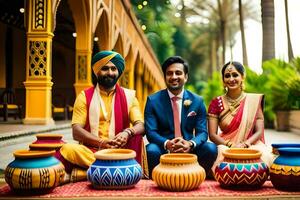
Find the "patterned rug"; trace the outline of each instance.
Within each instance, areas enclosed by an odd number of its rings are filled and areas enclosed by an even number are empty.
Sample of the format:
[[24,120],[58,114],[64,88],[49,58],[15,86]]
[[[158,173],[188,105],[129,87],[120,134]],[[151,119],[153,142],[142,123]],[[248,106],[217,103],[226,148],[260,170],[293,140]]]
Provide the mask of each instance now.
[[[215,199],[226,198],[239,198],[237,199],[246,198],[270,198],[274,197],[279,198],[293,197],[293,199],[300,198],[300,192],[285,192],[274,189],[270,181],[266,182],[261,189],[253,191],[240,191],[224,189],[219,186],[218,182],[211,180],[207,180],[202,183],[198,189],[187,192],[173,192],[163,191],[158,188],[152,180],[141,180],[134,188],[125,190],[94,190],[89,182],[82,182],[72,183],[57,187],[49,194],[30,196],[26,196],[26,199],[36,199],[55,198],[59,199],[63,198],[82,199],[107,199],[107,197],[114,199],[139,199],[143,198],[148,199],[178,199],[209,198]],[[24,197],[18,196],[11,191],[8,185],[0,186],[0,199],[5,199],[22,198]]]

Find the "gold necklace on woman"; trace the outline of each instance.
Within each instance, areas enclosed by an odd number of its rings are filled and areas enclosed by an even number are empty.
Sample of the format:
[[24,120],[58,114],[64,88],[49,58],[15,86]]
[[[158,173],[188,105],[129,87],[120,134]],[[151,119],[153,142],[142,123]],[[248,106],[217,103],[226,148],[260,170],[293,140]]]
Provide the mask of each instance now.
[[245,93],[243,91],[240,95],[240,96],[235,99],[230,98],[228,95],[228,93],[225,94],[225,97],[228,103],[230,111],[233,112],[238,105],[239,105],[241,100],[245,97]]

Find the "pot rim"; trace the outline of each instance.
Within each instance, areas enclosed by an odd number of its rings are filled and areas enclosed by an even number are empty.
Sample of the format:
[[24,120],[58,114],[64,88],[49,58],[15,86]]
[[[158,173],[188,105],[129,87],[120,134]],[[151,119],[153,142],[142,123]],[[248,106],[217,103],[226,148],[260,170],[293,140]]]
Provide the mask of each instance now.
[[64,143],[51,144],[52,143],[43,143],[41,144],[29,144],[29,148],[47,148],[45,149],[50,148],[57,148],[61,147]]
[[300,143],[274,143],[270,145],[274,148],[282,148],[293,147],[297,147],[295,148],[299,147],[298,148],[300,147]]
[[102,149],[104,150],[100,150],[94,153],[94,155],[96,159],[105,160],[124,160],[131,159],[136,157],[136,152],[134,150],[128,149]]
[[299,155],[300,151],[300,148],[298,147],[281,147],[277,149],[280,155],[281,154],[289,153],[292,154]]
[[48,133],[41,133],[34,135],[37,137],[35,138],[42,139],[48,138],[55,139],[60,139],[64,136],[62,134]]
[[165,163],[174,163],[178,164],[183,163],[181,164],[188,163],[192,163],[196,161],[197,161],[197,156],[195,154],[187,153],[167,153],[169,154],[165,154],[161,155],[160,160],[160,162]]
[[55,153],[55,151],[54,150],[48,151],[31,150],[20,149],[21,150],[16,150],[13,154],[15,158],[37,158],[53,156]]
[[222,152],[223,156],[227,158],[238,159],[259,159],[261,157],[262,153],[258,150],[254,149],[240,148],[229,148],[231,149],[226,149],[226,150]]

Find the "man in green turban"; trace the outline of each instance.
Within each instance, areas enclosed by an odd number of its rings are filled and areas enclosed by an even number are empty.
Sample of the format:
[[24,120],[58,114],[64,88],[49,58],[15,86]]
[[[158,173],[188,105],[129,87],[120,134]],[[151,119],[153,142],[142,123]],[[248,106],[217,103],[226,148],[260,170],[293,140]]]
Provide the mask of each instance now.
[[[135,95],[135,91],[120,87],[117,83],[125,68],[125,63],[124,59],[119,53],[112,51],[101,51],[94,55],[92,59],[93,81],[94,86],[83,91],[77,97],[74,105],[72,121],[73,138],[81,144],[66,144],[62,146],[57,156],[65,166],[67,174],[71,174],[71,181],[86,179],[86,170],[95,160],[93,153],[100,149],[115,148],[127,148],[135,150],[137,154],[136,159],[142,165],[142,155],[144,126],[142,112],[141,114],[139,103]],[[81,178],[75,177],[77,175],[81,174]]]

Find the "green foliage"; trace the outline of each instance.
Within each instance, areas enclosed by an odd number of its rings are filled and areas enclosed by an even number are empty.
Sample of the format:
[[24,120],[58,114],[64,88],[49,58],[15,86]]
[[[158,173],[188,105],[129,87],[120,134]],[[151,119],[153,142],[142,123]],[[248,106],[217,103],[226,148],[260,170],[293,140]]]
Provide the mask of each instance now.
[[272,105],[272,109],[273,111],[282,110],[289,110],[291,109],[290,105],[291,103],[289,100],[289,95],[290,91],[287,82],[292,79],[299,75],[296,72],[295,68],[290,65],[290,64],[285,62],[281,60],[273,59],[274,60],[270,60],[263,63],[263,74],[266,75],[268,80],[266,85],[265,86],[266,95],[270,95],[270,102]]
[[212,99],[223,94],[224,92],[223,87],[222,78],[219,72],[214,72],[211,79],[208,80],[206,86],[203,90],[202,96],[204,97],[204,102],[205,100],[206,106],[207,104],[208,106]]
[[[300,59],[298,58],[289,63],[276,59],[270,60],[263,63],[263,74],[258,74],[251,70],[250,68],[246,67],[245,91],[251,93],[261,93],[265,95],[265,101],[264,114],[266,123],[272,123],[275,118],[275,112],[278,110],[283,110],[300,109]],[[220,74],[215,72],[212,77],[212,78],[208,80],[202,94],[204,97],[207,106],[213,98],[222,94],[222,79]]]
[[286,82],[287,86],[289,89],[288,103],[289,101],[290,103],[290,108],[293,109],[300,109],[300,76],[297,76],[292,78]]
[[176,30],[169,22],[157,21],[150,25],[148,27],[149,30],[145,33],[150,42],[153,49],[157,56],[161,64],[167,57],[174,55],[175,47],[174,49],[173,41],[172,37]]
[[[147,5],[143,5],[144,0],[135,0],[131,2],[133,6],[136,15],[141,25],[146,25],[146,30],[144,32],[148,39],[158,59],[161,63],[167,58],[174,55],[175,49],[173,42],[173,36],[176,30],[173,23],[169,20],[171,15],[170,11],[171,9],[171,5],[169,1],[164,1],[164,3],[160,1],[147,1]],[[142,9],[138,9],[138,6],[142,7]]]

